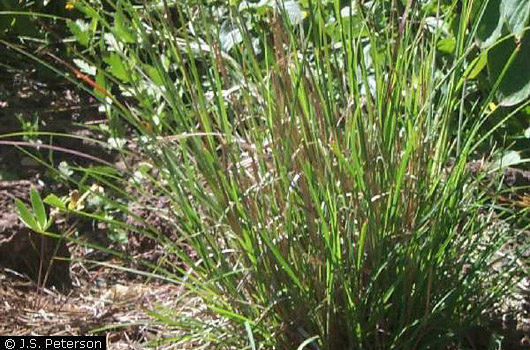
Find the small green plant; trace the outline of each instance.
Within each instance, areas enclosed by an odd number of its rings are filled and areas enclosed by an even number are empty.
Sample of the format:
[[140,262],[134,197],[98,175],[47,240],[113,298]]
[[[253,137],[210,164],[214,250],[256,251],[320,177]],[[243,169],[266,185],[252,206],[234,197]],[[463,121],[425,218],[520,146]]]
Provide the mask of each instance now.
[[38,115],[33,116],[31,119],[24,117],[24,115],[20,113],[16,113],[16,117],[20,124],[23,134],[24,132],[23,139],[27,141],[38,142],[36,143],[42,142],[38,138],[39,131],[40,127],[40,123]]
[[20,219],[22,220],[24,224],[34,231],[38,233],[46,233],[49,228],[53,223],[53,219],[48,216],[45,209],[44,204],[37,190],[33,188],[30,191],[30,196],[32,207],[32,211],[19,199],[15,199],[15,201],[19,214]]

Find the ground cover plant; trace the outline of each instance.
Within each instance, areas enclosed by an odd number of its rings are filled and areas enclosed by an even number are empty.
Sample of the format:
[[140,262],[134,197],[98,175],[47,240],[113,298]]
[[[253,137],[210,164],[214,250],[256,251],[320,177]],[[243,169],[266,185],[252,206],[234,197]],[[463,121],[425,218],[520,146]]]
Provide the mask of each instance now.
[[[490,156],[481,154],[494,131],[527,106],[526,98],[493,123],[499,87],[512,59],[495,76],[491,89],[480,89],[475,79],[484,66],[475,43],[481,15],[488,12],[487,2],[357,2],[325,1],[195,2],[71,1],[71,5],[86,17],[67,23],[77,41],[75,62],[54,57],[55,64],[40,61],[62,76],[79,82],[96,96],[109,119],[108,144],[123,154],[125,170],[99,167],[74,169],[71,179],[87,197],[93,195],[134,220],[143,220],[126,206],[141,194],[167,198],[166,208],[149,207],[173,233],[169,236],[146,224],[137,233],[158,239],[173,258],[146,265],[150,275],[183,286],[188,292],[181,297],[201,298],[202,304],[189,312],[158,309],[151,313],[157,322],[168,323],[182,331],[175,338],[159,339],[151,345],[170,342],[182,347],[252,349],[440,349],[499,348],[494,332],[487,330],[492,313],[511,293],[521,268],[504,248],[517,237],[518,231],[509,227],[511,212],[501,215],[484,179],[507,164],[486,162],[483,171],[469,172],[470,161]],[[71,198],[50,197],[45,200],[48,205],[75,215],[85,215],[131,231],[138,228],[115,217],[77,207]],[[34,214],[18,202],[22,219],[44,235],[50,223],[37,193],[32,193]],[[452,18],[452,37],[441,24],[458,8],[459,16]],[[453,44],[450,57],[439,49],[445,38]],[[481,328],[478,339],[471,334]],[[510,33],[502,41],[514,40]]]

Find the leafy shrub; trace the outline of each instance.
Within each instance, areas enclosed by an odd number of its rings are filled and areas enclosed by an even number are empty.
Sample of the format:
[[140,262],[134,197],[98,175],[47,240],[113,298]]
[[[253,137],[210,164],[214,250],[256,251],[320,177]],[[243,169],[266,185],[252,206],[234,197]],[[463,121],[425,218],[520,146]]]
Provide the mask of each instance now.
[[[530,3],[523,0],[497,0],[487,2],[478,27],[477,36],[480,48],[486,51],[489,72],[493,83],[499,82],[498,97],[502,106],[510,106],[518,104],[526,100],[530,95],[530,76],[526,67],[530,54],[530,35],[528,31],[530,23]],[[513,35],[499,43],[498,39],[507,34]]]

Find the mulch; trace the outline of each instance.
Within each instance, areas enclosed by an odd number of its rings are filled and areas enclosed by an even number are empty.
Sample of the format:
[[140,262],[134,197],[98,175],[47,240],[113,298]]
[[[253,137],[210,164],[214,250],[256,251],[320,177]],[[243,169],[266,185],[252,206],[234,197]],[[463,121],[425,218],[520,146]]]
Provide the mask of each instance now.
[[88,272],[80,263],[74,263],[71,270],[80,272],[74,275],[74,288],[66,295],[53,288],[38,288],[34,282],[25,280],[13,271],[5,270],[0,273],[0,335],[63,336],[106,335],[108,347],[114,349],[127,349],[144,348],[142,344],[151,340],[177,335],[179,330],[173,329],[168,325],[161,324],[148,314],[148,310],[161,309],[175,310],[179,308],[176,301],[183,292],[182,288],[169,283],[130,281],[124,280],[111,284],[101,283],[101,279],[117,272],[106,269]]

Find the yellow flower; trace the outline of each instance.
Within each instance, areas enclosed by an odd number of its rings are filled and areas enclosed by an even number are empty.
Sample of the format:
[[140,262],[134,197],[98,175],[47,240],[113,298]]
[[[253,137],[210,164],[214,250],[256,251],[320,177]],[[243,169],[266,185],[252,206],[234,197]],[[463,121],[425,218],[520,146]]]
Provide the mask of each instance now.
[[65,9],[68,10],[73,10],[75,7],[74,2],[75,4],[75,0],[71,1],[68,1],[65,6]]
[[489,110],[490,108],[490,113],[494,112],[497,109],[497,105],[495,103],[491,102],[488,104]]

